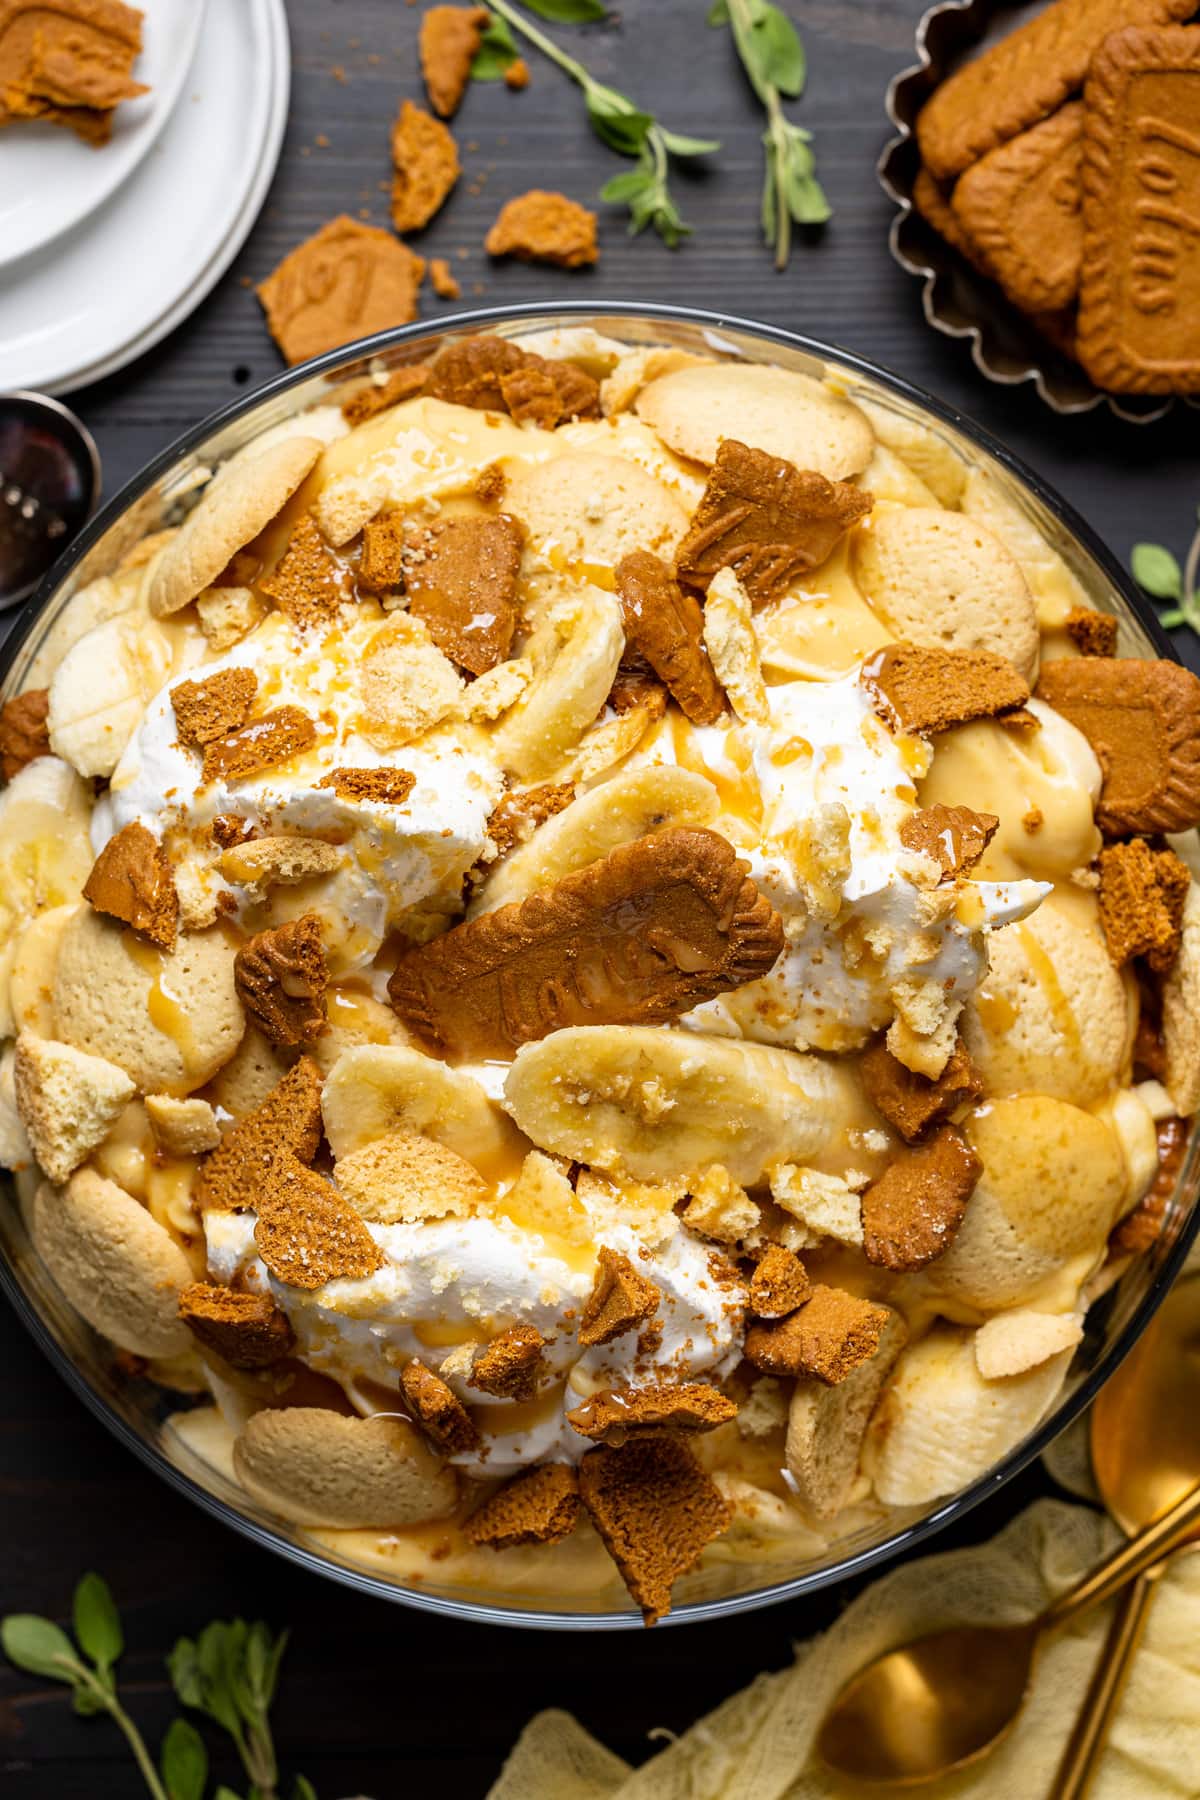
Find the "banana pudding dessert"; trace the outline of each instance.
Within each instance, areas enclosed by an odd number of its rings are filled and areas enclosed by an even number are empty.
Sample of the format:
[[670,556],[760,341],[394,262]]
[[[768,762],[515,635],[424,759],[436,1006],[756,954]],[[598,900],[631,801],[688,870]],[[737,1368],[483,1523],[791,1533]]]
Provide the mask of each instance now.
[[429,361],[358,379],[196,476],[169,516],[48,618],[0,715],[0,1149],[45,1277],[112,1347],[118,1369],[187,1397],[162,1428],[167,1453],[212,1464],[263,1516],[401,1584],[593,1612],[634,1602],[650,1624],[681,1602],[804,1565],[838,1541],[919,1512],[991,1470],[1053,1406],[1094,1303],[1164,1226],[1200,1091],[1200,891],[1191,873],[1200,807],[1200,681],[1175,664],[1118,655],[1118,626],[994,477],[940,431],[794,370],[643,347],[581,329],[449,340]]

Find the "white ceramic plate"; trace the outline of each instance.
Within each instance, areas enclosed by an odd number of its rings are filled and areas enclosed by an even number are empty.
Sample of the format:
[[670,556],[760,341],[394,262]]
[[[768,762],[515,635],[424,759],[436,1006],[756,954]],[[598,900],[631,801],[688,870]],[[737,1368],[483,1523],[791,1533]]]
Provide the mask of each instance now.
[[70,391],[119,368],[158,341],[199,304],[236,255],[266,195],[278,158],[286,119],[290,66],[283,0],[210,0],[193,65],[173,114],[143,162],[102,210],[60,241],[36,253],[0,279],[0,387],[36,388],[50,393]]
[[69,130],[38,121],[19,121],[5,127],[1,138],[4,182],[0,195],[0,267],[7,266],[48,244],[102,206],[132,174],[158,138],[176,104],[194,55],[207,0],[140,0],[144,14],[143,51],[133,69],[134,79],[149,85],[150,92],[117,107],[110,141],[99,150],[82,141]]

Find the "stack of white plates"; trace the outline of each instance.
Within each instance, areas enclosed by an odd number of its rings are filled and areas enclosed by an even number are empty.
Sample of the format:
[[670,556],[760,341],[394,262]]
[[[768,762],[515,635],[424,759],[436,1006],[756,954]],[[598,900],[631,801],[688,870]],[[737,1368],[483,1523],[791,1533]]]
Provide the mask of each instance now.
[[259,212],[277,164],[287,117],[290,59],[283,0],[143,0],[145,49],[134,72],[152,91],[118,109],[111,143],[97,151],[61,129],[34,122],[6,127],[2,135],[5,198],[0,201],[0,388],[65,393],[110,374],[156,344],[200,303],[234,259]]

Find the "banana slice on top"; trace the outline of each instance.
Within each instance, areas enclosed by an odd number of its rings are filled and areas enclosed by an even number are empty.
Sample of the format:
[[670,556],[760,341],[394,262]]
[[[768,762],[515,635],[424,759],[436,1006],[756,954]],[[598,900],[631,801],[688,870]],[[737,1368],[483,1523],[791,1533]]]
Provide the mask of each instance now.
[[173,664],[172,645],[165,631],[153,621],[123,614],[95,626],[73,644],[56,671],[49,689],[48,729],[52,748],[83,776],[110,776],[129,740],[143,720],[147,704],[169,677]]
[[533,665],[533,677],[514,706],[505,714],[490,738],[492,750],[504,768],[522,779],[535,780],[553,773],[600,713],[611,687],[625,643],[618,601],[598,588],[585,587],[558,605],[533,634],[522,653]]
[[334,1065],[323,1087],[322,1106],[326,1135],[337,1160],[395,1131],[427,1136],[463,1157],[485,1176],[515,1170],[523,1152],[512,1126],[476,1079],[414,1049],[397,1045],[362,1044],[346,1051]]
[[[91,803],[88,787],[67,763],[49,755],[26,765],[0,794],[0,941],[7,949],[24,923],[42,912],[76,901],[94,861],[88,833]],[[0,1012],[8,1013],[7,986]]]
[[835,1065],[784,1049],[656,1027],[586,1026],[566,1028],[520,1048],[505,1083],[505,1103],[520,1129],[542,1149],[645,1182],[670,1181],[719,1162],[744,1187],[761,1182],[770,1163],[808,1160],[831,1144],[854,1116],[851,1077]]
[[527,844],[510,855],[490,878],[468,914],[472,917],[554,885],[559,879],[600,859],[622,845],[671,826],[709,826],[719,812],[719,798],[714,785],[696,772],[673,766],[655,766],[620,773],[579,798],[536,830]]

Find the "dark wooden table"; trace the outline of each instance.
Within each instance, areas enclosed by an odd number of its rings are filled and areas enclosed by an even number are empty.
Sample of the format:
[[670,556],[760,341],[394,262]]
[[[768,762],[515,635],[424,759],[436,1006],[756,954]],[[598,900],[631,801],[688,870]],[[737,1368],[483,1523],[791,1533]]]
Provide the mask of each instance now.
[[[715,1625],[641,1635],[519,1633],[443,1622],[355,1595],[253,1548],[179,1499],[110,1439],[42,1360],[6,1309],[0,1318],[0,1608],[64,1613],[77,1574],[94,1567],[109,1578],[127,1621],[124,1686],[153,1743],[174,1712],[162,1660],[177,1634],[236,1611],[293,1628],[277,1726],[287,1766],[307,1773],[322,1793],[483,1795],[523,1722],[541,1705],[567,1705],[623,1755],[642,1761],[655,1725],[678,1731],[762,1669],[786,1664],[791,1642],[827,1624],[848,1596],[844,1590]],[[616,210],[602,209],[600,267],[580,273],[487,264],[481,241],[503,198],[536,185],[553,185],[586,202],[619,164],[589,135],[576,94],[552,68],[532,56],[533,86],[523,94],[476,86],[456,121],[467,174],[420,247],[451,258],[463,282],[463,304],[572,298],[670,300],[747,314],[826,338],[884,363],[985,423],[1058,487],[1124,559],[1136,538],[1159,538],[1183,553],[1200,493],[1197,414],[1182,410],[1153,429],[1127,427],[1104,413],[1057,419],[1031,393],[990,387],[975,373],[966,351],[924,327],[916,286],[888,258],[889,205],[875,183],[874,162],[887,134],[882,98],[890,74],[910,63],[921,0],[795,0],[810,56],[810,90],[799,115],[811,128],[835,217],[818,241],[797,244],[789,272],[776,276],[758,238],[759,118],[723,35],[704,28],[707,0],[627,0],[616,25],[563,33],[601,75],[627,88],[675,128],[724,141],[713,168],[678,184],[697,235],[675,255],[650,235],[631,241]],[[110,493],[178,432],[280,367],[251,289],[297,241],[341,210],[387,224],[388,130],[400,95],[420,96],[414,51],[419,13],[390,0],[290,0],[294,66],[291,120],[280,166],[264,211],[232,270],[181,329],[132,367],[74,398],[100,443]],[[0,1668],[0,1789],[13,1800],[111,1800],[142,1792],[113,1727],[72,1716],[63,1690]],[[987,1534],[1045,1485],[1035,1471],[974,1514],[955,1534],[963,1541]]]

